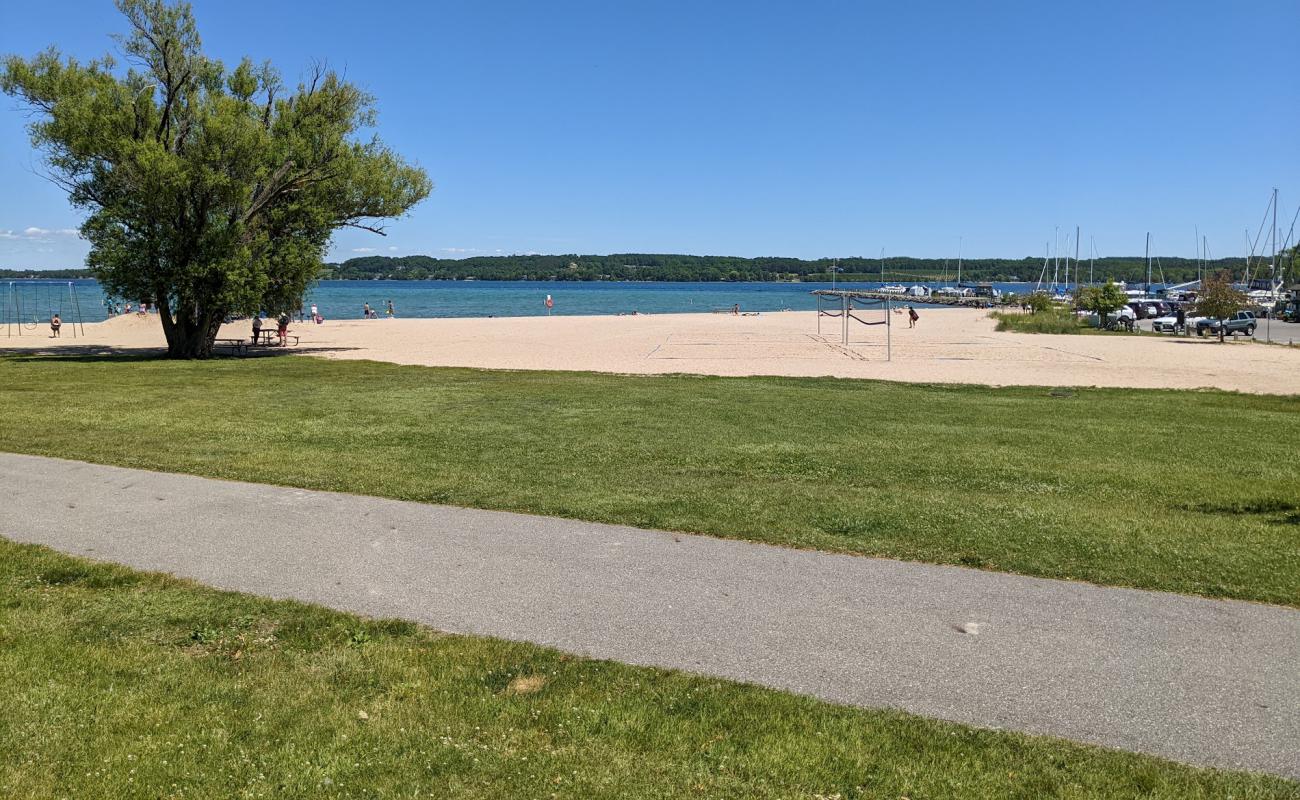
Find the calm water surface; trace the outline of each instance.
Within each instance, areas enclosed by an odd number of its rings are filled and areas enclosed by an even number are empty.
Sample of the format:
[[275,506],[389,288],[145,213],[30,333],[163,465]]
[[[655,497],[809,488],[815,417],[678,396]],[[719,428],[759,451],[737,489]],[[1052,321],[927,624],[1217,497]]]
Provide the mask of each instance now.
[[[361,318],[364,303],[369,303],[382,317],[387,300],[392,300],[398,317],[546,316],[545,300],[548,294],[554,299],[553,315],[610,315],[635,312],[648,314],[706,312],[740,306],[742,311],[813,310],[816,306],[810,290],[832,288],[829,283],[776,284],[760,283],[445,281],[321,281],[308,291],[305,306],[316,304],[325,319]],[[53,311],[69,321],[74,312],[74,298],[86,323],[106,319],[103,291],[94,280],[33,282],[20,281],[0,283],[0,325],[19,316],[30,323],[34,318],[45,322]],[[996,283],[1001,291],[1023,293],[1033,289],[1031,283]],[[840,283],[837,288],[877,289],[881,283]]]

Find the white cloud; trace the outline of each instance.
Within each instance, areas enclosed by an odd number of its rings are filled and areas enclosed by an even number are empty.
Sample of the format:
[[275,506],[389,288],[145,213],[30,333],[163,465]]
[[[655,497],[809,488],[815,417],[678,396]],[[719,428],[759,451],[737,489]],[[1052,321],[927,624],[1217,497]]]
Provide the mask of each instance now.
[[445,248],[441,248],[441,252],[452,253],[461,253],[482,252],[477,248],[464,248],[449,247]]
[[65,229],[45,229],[37,227],[28,227],[23,231],[23,235],[28,238],[47,238],[57,236],[76,236],[79,232],[75,229],[63,228]]
[[399,250],[400,249],[396,246],[390,246],[386,249],[391,252],[395,252]]
[[352,248],[351,252],[358,253],[370,253],[375,252],[375,248],[367,247],[360,247],[356,248]]
[[79,235],[79,230],[67,228],[61,229],[48,229],[32,226],[26,228],[20,232],[6,229],[0,231],[0,239],[14,240],[46,241],[59,237],[75,237]]

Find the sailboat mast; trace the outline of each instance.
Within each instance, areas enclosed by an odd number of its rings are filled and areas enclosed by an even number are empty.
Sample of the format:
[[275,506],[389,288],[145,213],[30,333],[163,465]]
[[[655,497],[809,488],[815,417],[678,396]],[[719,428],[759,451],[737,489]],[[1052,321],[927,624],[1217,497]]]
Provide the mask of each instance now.
[[1278,209],[1278,189],[1275,187],[1273,191],[1273,249],[1272,264],[1270,270],[1270,290],[1274,281],[1278,260],[1278,243],[1277,239],[1278,235],[1277,215]]
[[1146,237],[1145,256],[1147,264],[1147,275],[1145,291],[1146,295],[1150,295],[1151,271],[1150,242],[1150,233],[1147,232]]
[[1075,278],[1074,282],[1076,296],[1077,294],[1078,275],[1079,263],[1079,250],[1080,228],[1077,224],[1076,226],[1075,249]]
[[1198,282],[1203,280],[1204,273],[1208,268],[1208,260],[1209,258],[1207,237],[1202,234],[1201,239],[1202,263],[1201,268],[1198,272]]

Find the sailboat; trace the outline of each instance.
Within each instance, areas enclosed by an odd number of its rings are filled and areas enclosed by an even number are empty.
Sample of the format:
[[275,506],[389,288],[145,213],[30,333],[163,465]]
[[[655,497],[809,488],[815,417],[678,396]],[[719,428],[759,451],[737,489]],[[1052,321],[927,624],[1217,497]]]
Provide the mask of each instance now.
[[947,285],[936,288],[932,293],[936,295],[955,296],[962,296],[968,292],[964,291],[961,284],[962,256],[962,238],[959,236],[959,244],[957,262],[957,285],[953,286]]

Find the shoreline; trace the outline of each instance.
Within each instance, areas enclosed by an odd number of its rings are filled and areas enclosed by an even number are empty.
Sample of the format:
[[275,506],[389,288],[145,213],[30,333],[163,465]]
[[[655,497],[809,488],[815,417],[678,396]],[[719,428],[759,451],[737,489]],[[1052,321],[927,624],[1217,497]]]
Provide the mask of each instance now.
[[[986,310],[947,308],[937,314],[925,308],[915,329],[897,309],[892,316],[887,345],[884,325],[853,325],[850,344],[843,345],[841,322],[823,317],[819,334],[815,311],[761,312],[752,316],[710,313],[567,316],[345,319],[291,324],[290,333],[300,338],[298,347],[264,349],[268,353],[304,354],[339,359],[364,359],[411,365],[516,370],[577,371],[615,373],[860,378],[916,383],[1169,389],[1218,389],[1256,394],[1300,395],[1300,349],[1151,336],[1064,335],[997,332]],[[128,316],[84,325],[86,335],[74,337],[66,323],[62,339],[51,339],[45,326],[20,337],[0,335],[0,353],[118,352],[157,349],[166,346],[157,316]],[[218,337],[248,340],[251,324],[244,320],[223,326]],[[862,315],[871,321],[884,312],[872,311]]]

